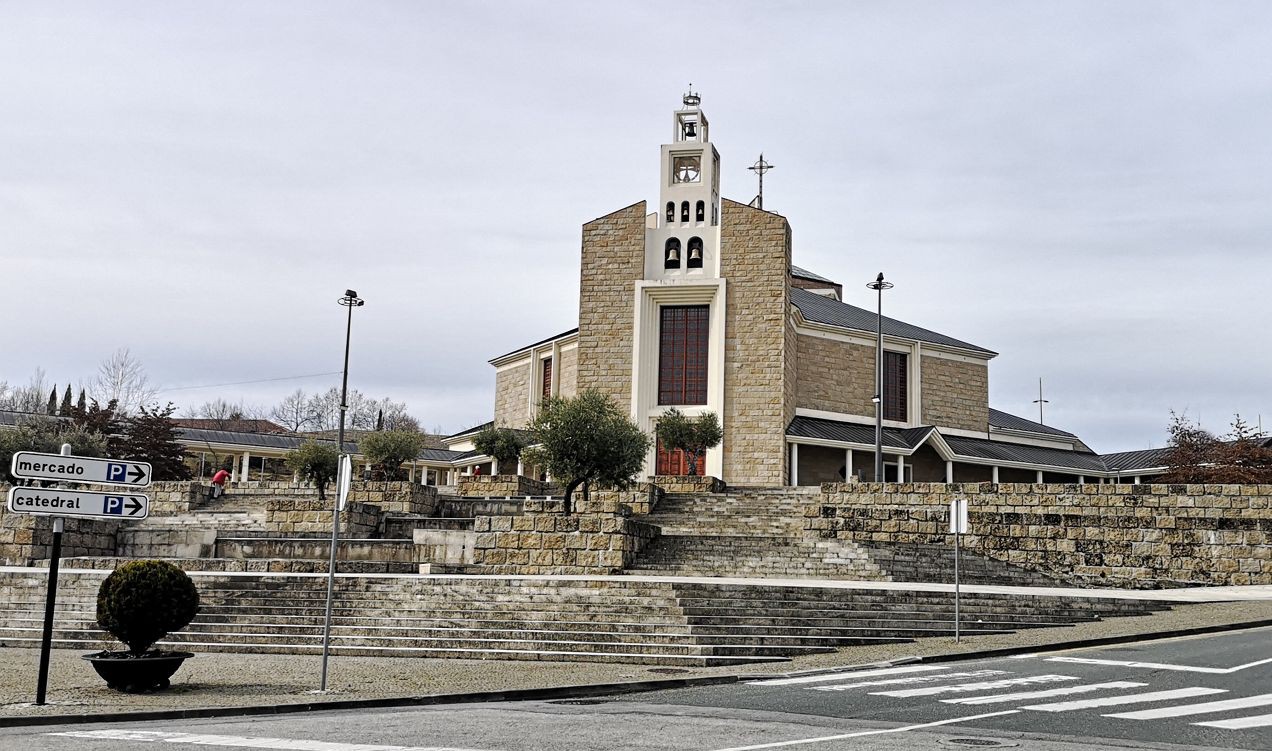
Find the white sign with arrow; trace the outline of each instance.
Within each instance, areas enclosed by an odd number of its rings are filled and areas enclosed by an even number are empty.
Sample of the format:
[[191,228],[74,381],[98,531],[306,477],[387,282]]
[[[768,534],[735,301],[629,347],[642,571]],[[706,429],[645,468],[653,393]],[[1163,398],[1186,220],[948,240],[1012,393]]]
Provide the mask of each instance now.
[[73,456],[23,451],[13,454],[11,466],[12,476],[30,479],[116,485],[134,487],[145,487],[151,484],[152,466],[145,462]]
[[68,517],[88,517],[121,520],[141,520],[148,516],[148,497],[144,495],[124,493],[70,491],[56,488],[13,487],[9,492],[8,501],[9,510],[16,513],[41,514]]

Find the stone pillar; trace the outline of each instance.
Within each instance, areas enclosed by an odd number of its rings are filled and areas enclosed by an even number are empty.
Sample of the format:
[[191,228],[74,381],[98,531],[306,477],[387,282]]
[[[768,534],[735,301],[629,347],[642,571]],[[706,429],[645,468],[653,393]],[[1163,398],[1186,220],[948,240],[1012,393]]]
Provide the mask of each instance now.
[[905,481],[905,460],[904,455],[898,454],[897,457],[897,482],[900,483]]
[[251,457],[250,452],[244,451],[242,455],[242,466],[240,474],[242,481],[246,482],[250,480],[250,459]]
[[845,452],[845,482],[849,482],[854,473],[853,462],[853,453],[852,449],[847,449]]
[[1044,474],[1042,470],[1038,470],[1036,473],[1036,482],[1041,485],[1044,481]]
[[945,483],[954,483],[954,465],[953,461],[947,461],[946,464]]
[[790,482],[791,486],[798,486],[798,443],[790,443]]
[[999,467],[995,465],[992,468],[992,476],[991,481],[995,484],[999,484]]

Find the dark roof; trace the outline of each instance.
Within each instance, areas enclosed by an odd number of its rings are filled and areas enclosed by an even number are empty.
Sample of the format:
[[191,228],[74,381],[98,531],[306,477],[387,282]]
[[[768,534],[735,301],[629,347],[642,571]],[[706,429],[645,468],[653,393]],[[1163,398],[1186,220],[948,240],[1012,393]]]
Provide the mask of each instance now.
[[[807,320],[867,332],[875,332],[877,324],[877,314],[804,289],[792,287],[790,291],[792,302]],[[990,350],[884,316],[882,320],[883,332],[887,335],[937,344],[984,353],[992,356],[998,354]]]
[[1021,463],[1054,467],[1070,470],[1088,470],[1101,473],[1105,472],[1105,466],[1100,457],[1094,454],[1070,450],[1049,448],[958,436],[942,435],[942,439],[958,457]]
[[66,417],[50,415],[43,413],[37,413],[17,411],[0,410],[0,425],[5,426],[16,427],[24,424],[32,420],[50,419],[55,420],[65,420],[70,419]]
[[1160,468],[1166,466],[1166,458],[1169,453],[1170,449],[1166,448],[1155,448],[1143,450],[1120,452],[1106,454],[1101,457],[1109,471],[1120,472]]
[[989,425],[1000,428],[1076,438],[1074,434],[991,408],[989,408]]
[[[862,444],[875,444],[875,428],[873,424],[848,422],[802,416],[796,416],[785,431],[788,436]],[[888,427],[883,428],[882,442],[884,446],[908,450],[912,450],[922,444],[934,428],[928,426],[915,428],[903,429]]]
[[424,461],[449,462],[462,457],[469,452],[460,452],[443,449],[429,448],[425,448],[420,454],[418,458]]
[[528,349],[577,333],[579,330],[577,327],[559,334],[528,345],[523,346],[491,359],[492,362]]
[[[258,433],[190,428],[176,428],[181,441],[197,444],[201,442],[211,443],[232,444],[249,447],[254,446],[265,448],[292,450],[309,440],[322,440],[309,435]],[[357,452],[356,443],[346,440],[344,449],[348,452]],[[335,440],[329,441],[334,444]]]
[[494,425],[494,420],[463,430],[451,435],[445,437],[447,439],[451,439],[479,432]]
[[792,276],[798,277],[803,279],[837,285],[838,283],[809,271],[796,266],[792,265],[790,270]]

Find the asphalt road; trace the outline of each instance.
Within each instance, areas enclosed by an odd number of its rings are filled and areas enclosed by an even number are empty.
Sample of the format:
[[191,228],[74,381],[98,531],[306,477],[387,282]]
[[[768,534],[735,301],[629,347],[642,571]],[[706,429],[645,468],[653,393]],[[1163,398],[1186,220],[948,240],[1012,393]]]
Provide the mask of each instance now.
[[399,710],[322,712],[271,717],[0,729],[0,751],[117,751],[139,749],[255,748],[300,751],[364,751],[466,749],[473,751],[639,750],[734,751],[787,748],[819,751],[1012,747],[1042,751],[1142,748],[1272,749],[1272,628],[1127,646],[955,663],[901,665],[890,668],[582,700],[458,705]]

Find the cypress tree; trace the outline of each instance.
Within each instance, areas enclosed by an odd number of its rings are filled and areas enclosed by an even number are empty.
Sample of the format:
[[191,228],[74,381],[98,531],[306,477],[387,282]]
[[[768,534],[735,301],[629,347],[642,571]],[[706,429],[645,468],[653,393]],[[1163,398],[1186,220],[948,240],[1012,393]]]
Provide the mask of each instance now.
[[72,392],[71,385],[68,383],[60,405],[58,414],[62,416],[70,416],[72,409]]
[[49,396],[49,400],[46,409],[46,414],[51,415],[56,415],[58,403],[57,394],[57,388],[55,384]]
[[77,412],[83,413],[87,410],[86,392],[83,387],[80,392],[77,404]]

